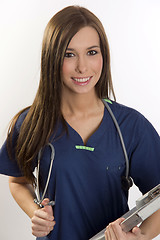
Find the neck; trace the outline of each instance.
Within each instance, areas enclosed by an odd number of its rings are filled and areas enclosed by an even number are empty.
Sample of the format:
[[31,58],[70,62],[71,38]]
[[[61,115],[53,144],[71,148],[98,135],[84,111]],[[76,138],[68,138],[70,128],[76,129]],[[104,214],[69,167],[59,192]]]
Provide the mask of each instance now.
[[67,99],[63,94],[62,99],[62,112],[64,115],[69,114],[74,114],[72,115],[81,114],[88,114],[98,108],[102,107],[103,105],[102,101],[98,98],[95,92],[93,92],[89,94],[75,94],[67,96]]

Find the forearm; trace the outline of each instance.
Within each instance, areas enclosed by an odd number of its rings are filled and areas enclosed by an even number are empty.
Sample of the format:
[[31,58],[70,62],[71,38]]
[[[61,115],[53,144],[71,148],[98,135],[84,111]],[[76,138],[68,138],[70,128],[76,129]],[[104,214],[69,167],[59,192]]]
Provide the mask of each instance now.
[[33,200],[34,200],[35,196],[34,190],[31,184],[27,183],[25,180],[25,178],[18,178],[10,177],[9,180],[9,185],[11,193],[13,197],[18,204],[25,213],[31,218],[33,217],[34,213],[34,211],[38,209],[39,208],[38,205],[35,204]]
[[141,230],[143,235],[144,235],[144,239],[150,240],[154,238],[158,235],[160,234],[160,210],[157,211],[143,222],[140,227]]

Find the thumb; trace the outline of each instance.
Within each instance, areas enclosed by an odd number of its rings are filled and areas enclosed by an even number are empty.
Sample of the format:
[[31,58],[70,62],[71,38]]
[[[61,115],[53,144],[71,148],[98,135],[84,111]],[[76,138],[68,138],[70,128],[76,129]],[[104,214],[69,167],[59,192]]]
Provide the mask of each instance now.
[[47,198],[46,198],[42,201],[42,205],[45,207],[43,208],[45,212],[46,212],[51,216],[53,216],[53,210],[52,206],[48,205],[46,204],[48,204],[50,200]]
[[132,233],[133,233],[137,236],[139,236],[141,233],[141,229],[139,227],[135,227],[132,229]]

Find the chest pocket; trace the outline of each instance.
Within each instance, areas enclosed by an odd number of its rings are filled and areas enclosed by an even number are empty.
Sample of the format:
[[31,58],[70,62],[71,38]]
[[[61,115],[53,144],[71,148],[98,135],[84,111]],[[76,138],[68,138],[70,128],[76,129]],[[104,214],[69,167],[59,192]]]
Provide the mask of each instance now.
[[126,175],[125,174],[125,171],[126,167],[125,163],[119,162],[121,163],[107,164],[106,165],[106,181],[107,187],[114,189],[119,192],[120,190],[121,192],[121,180],[122,176]]
[[107,165],[106,168],[106,183],[105,198],[108,203],[109,206],[112,206],[112,209],[109,210],[110,215],[113,216],[114,216],[115,220],[118,217],[122,216],[124,212],[128,209],[127,198],[127,191],[126,193],[122,190],[121,177],[125,175],[125,163],[116,163],[113,165]]
[[109,174],[115,174],[118,176],[116,177],[121,176],[124,174],[125,170],[125,163],[118,163],[120,164],[115,164],[113,165],[107,164],[106,169],[106,173]]

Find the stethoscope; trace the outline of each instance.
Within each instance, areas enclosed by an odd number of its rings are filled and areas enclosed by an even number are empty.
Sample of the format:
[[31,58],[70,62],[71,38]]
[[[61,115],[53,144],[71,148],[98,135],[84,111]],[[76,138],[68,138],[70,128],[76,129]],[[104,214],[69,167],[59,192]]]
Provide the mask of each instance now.
[[[42,208],[43,207],[42,202],[44,200],[45,196],[48,186],[50,179],[53,163],[55,155],[55,151],[54,146],[50,143],[46,144],[50,147],[51,153],[50,165],[47,179],[44,190],[42,196],[43,197],[40,197],[40,193],[39,180],[40,164],[40,161],[42,153],[42,147],[40,150],[38,154],[38,162],[36,174],[36,186],[37,198],[34,199],[34,202]],[[55,205],[55,201],[51,201],[46,205],[50,205],[53,206]]]
[[[118,123],[111,109],[105,99],[102,99],[102,101],[107,109],[113,121],[119,135],[120,140],[124,155],[126,165],[126,169],[125,174],[126,175],[122,176],[121,181],[122,189],[126,191],[130,190],[129,189],[133,184],[132,178],[129,175],[129,161],[125,145],[123,137]],[[42,202],[44,200],[45,196],[48,186],[50,179],[53,163],[55,155],[55,151],[54,146],[50,143],[46,144],[50,147],[51,151],[50,167],[49,170],[47,179],[44,190],[42,194],[42,197],[40,197],[39,177],[40,167],[40,161],[42,153],[42,149],[41,148],[38,154],[38,160],[36,182],[36,184],[37,198],[33,201],[41,207],[43,207]],[[53,206],[55,205],[55,201],[51,201],[46,205],[50,205]]]

